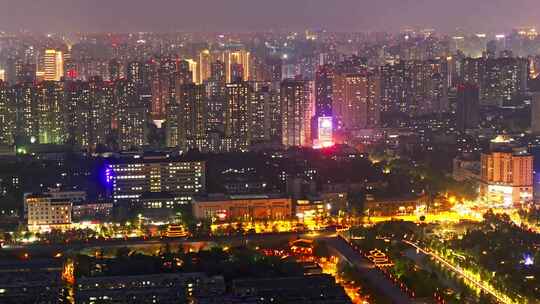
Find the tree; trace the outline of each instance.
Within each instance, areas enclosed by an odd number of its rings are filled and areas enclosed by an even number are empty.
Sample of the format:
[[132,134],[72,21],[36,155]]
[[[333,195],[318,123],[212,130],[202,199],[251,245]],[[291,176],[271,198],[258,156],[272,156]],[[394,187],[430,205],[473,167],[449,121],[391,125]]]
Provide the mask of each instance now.
[[479,297],[478,302],[480,304],[491,304],[493,303],[489,295],[482,291]]
[[330,257],[330,251],[327,243],[323,240],[319,241],[316,241],[314,247],[314,251],[313,251],[315,256],[321,258],[325,257],[326,258]]
[[119,258],[127,258],[130,254],[131,251],[130,250],[128,247],[121,247],[117,249],[116,253],[116,257]]
[[76,277],[87,276],[91,276],[92,260],[89,256],[80,254],[75,257],[75,275]]

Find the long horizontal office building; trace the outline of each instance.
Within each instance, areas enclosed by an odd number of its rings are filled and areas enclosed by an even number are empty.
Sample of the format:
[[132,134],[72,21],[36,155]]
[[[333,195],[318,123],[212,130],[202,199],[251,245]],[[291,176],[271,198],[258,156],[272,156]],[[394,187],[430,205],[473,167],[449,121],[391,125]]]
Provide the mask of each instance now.
[[185,160],[181,158],[165,155],[151,156],[135,155],[128,158],[122,158],[115,160],[107,166],[105,173],[105,180],[111,185],[113,201],[116,203],[126,201],[136,203],[143,194],[148,193],[166,193],[174,195],[184,202],[190,202],[194,196],[204,194],[206,190],[205,170],[205,162],[201,161]]
[[193,213],[196,219],[215,219],[219,220],[252,219],[260,220],[267,219],[284,219],[292,217],[292,199],[277,195],[212,195],[214,196],[196,197],[193,203]]

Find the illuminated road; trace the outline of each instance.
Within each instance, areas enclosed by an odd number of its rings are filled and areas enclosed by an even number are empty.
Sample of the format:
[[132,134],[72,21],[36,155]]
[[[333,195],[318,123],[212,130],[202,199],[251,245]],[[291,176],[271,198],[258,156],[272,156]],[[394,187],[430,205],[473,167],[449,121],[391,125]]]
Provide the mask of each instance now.
[[459,268],[453,265],[435,253],[427,250],[420,247],[416,244],[406,240],[403,240],[403,242],[413,247],[418,251],[428,256],[432,256],[434,258],[447,268],[458,274],[465,279],[488,294],[489,294],[502,303],[509,304],[514,304],[515,302],[502,296],[488,286],[487,286],[482,282],[469,275]]
[[340,237],[325,238],[325,240],[330,248],[335,250],[350,263],[359,268],[360,271],[368,281],[370,281],[371,285],[375,287],[391,299],[393,303],[397,303],[404,304],[413,303],[413,299],[412,299],[384,276],[379,270],[374,267],[372,262],[368,260],[363,256],[352,248],[350,244]]

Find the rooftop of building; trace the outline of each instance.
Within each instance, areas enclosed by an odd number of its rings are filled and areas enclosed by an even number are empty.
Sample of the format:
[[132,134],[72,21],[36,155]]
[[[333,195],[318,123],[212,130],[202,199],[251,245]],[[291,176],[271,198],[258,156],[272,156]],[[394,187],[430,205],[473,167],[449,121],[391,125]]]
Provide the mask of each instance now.
[[242,279],[233,281],[233,291],[237,294],[242,294],[247,293],[261,297],[271,297],[278,303],[350,303],[350,299],[346,294],[343,288],[335,283],[335,279],[331,276],[326,274],[317,274],[308,276],[269,278],[267,279]]
[[50,199],[48,200],[52,203],[65,203],[70,202],[70,199],[68,198],[62,198],[54,197],[53,195],[44,193],[33,193],[35,194],[30,194],[25,196],[25,199]]
[[152,152],[146,152],[142,153],[123,153],[108,159],[113,164],[119,164],[142,163],[156,163],[179,162],[204,162],[204,159],[198,155],[193,154],[189,154],[179,155],[174,153]]
[[195,197],[194,201],[197,202],[223,201],[228,200],[253,200],[276,199],[285,199],[289,198],[287,195],[275,193],[257,194],[233,194],[216,193],[200,196]]
[[[126,275],[101,276],[89,277],[81,277],[77,279],[80,284],[97,282],[105,284],[110,282],[113,283],[130,281],[147,280],[159,280],[161,281],[173,278],[180,279],[210,278],[206,274],[199,272],[178,272],[174,273],[156,273],[148,274]],[[216,277],[212,277],[212,279],[219,280],[223,281],[223,277],[220,276]]]

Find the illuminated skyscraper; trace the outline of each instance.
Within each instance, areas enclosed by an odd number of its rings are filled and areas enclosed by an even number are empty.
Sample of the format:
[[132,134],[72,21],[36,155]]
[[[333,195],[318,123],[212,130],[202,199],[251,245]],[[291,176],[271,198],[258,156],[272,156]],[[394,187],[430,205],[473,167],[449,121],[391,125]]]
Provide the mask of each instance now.
[[89,82],[89,102],[89,126],[88,128],[90,133],[89,140],[89,145],[88,149],[91,151],[95,151],[98,146],[107,144],[108,139],[112,132],[114,105],[114,87],[109,82],[104,82],[102,78],[98,77],[93,77]]
[[320,66],[316,74],[315,83],[315,99],[315,117],[331,117],[333,113],[332,110],[332,101],[333,95],[332,91],[333,87],[334,71],[333,67],[330,65],[324,65]]
[[207,120],[206,127],[208,132],[219,132],[223,133],[224,129],[224,111],[226,96],[226,88],[225,83],[220,81],[210,80],[205,83],[206,92],[207,100],[206,114]]
[[9,89],[6,83],[0,80],[0,145],[11,145],[14,143],[15,127],[15,110],[12,104],[12,100],[9,95]]
[[38,114],[38,107],[36,95],[36,89],[33,84],[29,83],[15,85],[12,89],[12,96],[11,94],[12,101],[11,103],[15,110],[15,136],[19,136],[26,141],[31,141],[32,138],[37,139],[39,135]]
[[[446,59],[397,61],[383,65],[380,70],[381,82],[381,106],[382,112],[389,113],[402,113],[411,116],[437,114],[447,112],[449,107],[448,102],[448,63],[446,57]],[[471,64],[469,67],[473,72],[475,65]]]
[[117,114],[118,144],[121,150],[139,149],[147,143],[147,126],[149,119],[149,113],[147,104],[138,92],[133,82],[121,80],[115,84],[115,102],[117,109]]
[[64,74],[64,67],[63,52],[52,49],[46,49],[44,57],[44,65],[43,65],[45,76],[44,80],[49,81],[60,81]]
[[269,110],[270,110],[269,114],[270,118],[269,117],[270,123],[270,141],[275,142],[282,143],[282,109],[280,91],[280,82],[272,82],[270,88],[270,101]]
[[247,81],[252,78],[250,77],[251,61],[251,56],[250,52],[243,50],[227,50],[222,52],[220,60],[225,63],[225,71],[227,84],[236,80],[232,77],[236,68],[237,72],[240,66],[243,72],[242,79],[243,81]]
[[88,82],[76,81],[66,83],[66,87],[65,89],[66,93],[67,118],[66,125],[68,132],[68,141],[73,144],[75,144],[80,148],[85,149],[89,147],[91,140],[91,119],[90,115],[91,113],[90,88]]
[[188,67],[189,72],[191,75],[192,82],[196,84],[201,84],[202,82],[201,78],[199,73],[200,71],[198,67],[198,62],[194,60],[190,59],[185,59],[187,60],[183,60],[184,64],[187,63],[189,68]]
[[211,76],[212,54],[211,56],[209,49],[203,49],[199,54],[197,65],[198,69],[198,73],[199,77],[198,82],[200,84],[209,79]]
[[178,98],[180,111],[179,119],[180,123],[180,130],[184,132],[184,137],[189,148],[196,148],[201,151],[206,151],[206,133],[207,129],[206,124],[207,120],[206,117],[207,113],[206,104],[206,94],[204,85],[187,84],[180,87],[178,94]]
[[448,89],[448,80],[447,75],[444,70],[443,72],[430,73],[428,72],[425,79],[424,90],[424,97],[423,102],[420,107],[420,113],[429,114],[436,114],[445,113],[449,111]]
[[490,59],[486,60],[486,69],[481,89],[481,99],[490,104],[503,105],[511,102],[515,97],[519,97],[520,94],[524,94],[527,88],[528,70],[528,63],[526,58],[498,58],[496,59]]
[[336,123],[335,129],[355,130],[378,127],[380,122],[380,79],[376,74],[366,72],[362,74],[336,74],[334,81],[333,94],[334,94],[333,107],[334,119]]
[[169,103],[173,102],[175,93],[175,86],[176,78],[180,78],[184,75],[179,70],[183,65],[178,65],[177,61],[169,58],[162,58],[156,66],[154,66],[152,77],[152,93],[151,116],[154,121],[163,121],[166,117],[166,110]]
[[411,111],[409,104],[409,87],[410,71],[404,61],[396,61],[398,62],[393,62],[383,65],[380,70],[381,78],[381,111],[387,113],[404,113],[409,114]]
[[448,107],[447,94],[447,63],[445,59],[440,60],[429,60],[423,61],[415,60],[406,62],[406,66],[409,72],[410,81],[409,86],[410,90],[407,95],[409,110],[409,114],[417,116],[422,115],[436,114],[446,112]]
[[47,81],[41,83],[37,88],[38,117],[37,117],[39,128],[39,143],[46,144],[63,144],[67,139],[67,131],[64,119],[66,111],[64,100],[64,82],[51,82]]
[[207,120],[206,117],[207,113],[206,108],[206,93],[204,85],[188,84],[184,84],[178,83],[176,87],[176,99],[174,105],[169,108],[168,113],[166,136],[166,142],[169,147],[178,147],[185,151],[196,148],[202,151],[206,151],[206,139],[207,129],[206,124]]
[[270,84],[265,82],[251,82],[252,89],[253,89],[250,97],[249,110],[251,137],[251,142],[265,142],[270,140],[271,122],[270,108],[272,105],[272,93],[270,89]]
[[171,82],[172,80],[169,75],[163,74],[158,74],[152,81],[152,97],[151,112],[151,116],[153,120],[164,120],[166,115],[166,109],[167,105],[171,102]]
[[251,89],[248,82],[235,82],[226,85],[226,93],[224,122],[224,136],[231,141],[231,149],[238,151],[247,151],[250,145],[250,138],[249,115],[248,110],[250,93]]
[[309,82],[287,79],[282,82],[281,87],[281,100],[282,132],[282,144],[287,147],[296,146],[305,146],[310,142],[309,139],[311,135],[307,127],[310,125],[311,117],[309,109],[311,107],[309,95],[307,91],[309,87]]

